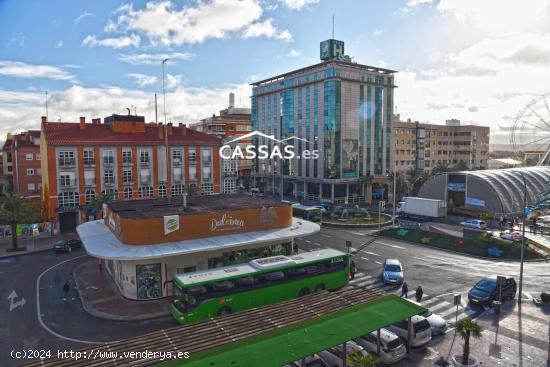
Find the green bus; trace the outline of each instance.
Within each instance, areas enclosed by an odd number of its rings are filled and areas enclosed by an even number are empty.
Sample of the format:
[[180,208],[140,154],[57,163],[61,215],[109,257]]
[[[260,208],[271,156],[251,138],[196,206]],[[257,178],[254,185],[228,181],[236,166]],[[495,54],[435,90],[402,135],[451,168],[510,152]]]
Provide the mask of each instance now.
[[349,265],[349,254],[333,249],[324,249],[290,256],[277,256],[255,259],[243,264],[176,275],[173,281],[173,293],[174,297],[171,307],[171,312],[175,319],[181,324],[199,321],[218,315],[223,315],[291,299],[322,290],[332,290],[340,288],[348,283]]
[[292,205],[293,216],[314,222],[322,222],[322,213],[320,208],[316,207],[306,206],[296,203]]

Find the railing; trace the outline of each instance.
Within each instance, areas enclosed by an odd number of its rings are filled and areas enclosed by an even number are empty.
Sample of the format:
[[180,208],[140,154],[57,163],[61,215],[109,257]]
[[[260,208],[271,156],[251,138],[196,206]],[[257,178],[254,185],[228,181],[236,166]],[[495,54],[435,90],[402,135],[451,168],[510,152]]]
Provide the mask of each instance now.
[[85,158],[84,161],[84,165],[90,166],[91,165],[95,165],[95,159],[93,158]]
[[123,184],[132,184],[133,182],[133,177],[127,177],[123,179]]
[[123,157],[122,162],[123,165],[130,165],[132,164],[132,160],[131,158],[127,159]]
[[74,166],[76,162],[75,159],[76,158],[58,158],[58,165],[61,166]]
[[149,178],[141,178],[140,180],[140,184],[143,185],[150,185],[151,183],[151,179]]
[[62,188],[67,188],[76,187],[76,179],[62,179],[60,180],[59,181],[59,186]]
[[85,186],[95,186],[95,178],[94,180],[88,179],[86,180],[85,178]]
[[115,182],[114,178],[104,178],[103,182],[104,182],[105,185],[114,185],[115,183]]

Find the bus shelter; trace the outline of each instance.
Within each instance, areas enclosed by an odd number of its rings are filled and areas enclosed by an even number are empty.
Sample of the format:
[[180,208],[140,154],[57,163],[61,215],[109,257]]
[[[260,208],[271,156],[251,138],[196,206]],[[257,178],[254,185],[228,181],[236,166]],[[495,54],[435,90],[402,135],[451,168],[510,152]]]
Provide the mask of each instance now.
[[[409,327],[411,317],[425,311],[425,309],[394,295],[384,295],[380,290],[367,287],[350,286],[335,292],[319,292],[296,299],[249,310],[196,323],[176,327],[79,351],[85,354],[104,352],[119,353],[118,358],[97,360],[84,359],[76,360],[55,358],[32,363],[28,366],[77,366],[146,366],[159,365],[164,367],[181,366],[203,367],[280,366],[353,339],[405,319],[409,319]],[[185,352],[189,353],[189,358],[172,359],[160,361],[158,357],[143,358],[121,357],[124,352],[144,350],[174,355]]]

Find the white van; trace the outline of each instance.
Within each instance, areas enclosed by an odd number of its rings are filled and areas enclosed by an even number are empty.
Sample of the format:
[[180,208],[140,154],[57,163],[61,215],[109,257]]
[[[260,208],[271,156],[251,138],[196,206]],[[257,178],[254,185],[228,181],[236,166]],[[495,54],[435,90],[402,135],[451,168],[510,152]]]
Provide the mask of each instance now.
[[[382,328],[380,331],[380,356],[382,363],[389,364],[395,363],[405,358],[407,354],[406,348],[401,338],[387,329]],[[355,341],[369,352],[377,355],[377,332],[375,331],[357,338]]]
[[306,357],[303,359],[294,362],[283,367],[331,367],[325,363],[318,354],[314,354]]
[[255,196],[264,196],[262,192],[261,192],[259,188],[251,188],[250,191],[250,195]]
[[[343,367],[343,349],[341,344],[339,345],[328,349],[324,351],[318,352],[318,354],[324,361],[330,367]],[[362,347],[353,341],[348,341],[346,344],[346,351],[348,356],[354,352],[359,351],[363,356],[367,356],[369,354]],[[348,362],[347,365],[351,367],[359,367],[358,365],[356,366]]]
[[[431,341],[432,335],[432,330],[430,325],[427,319],[422,316],[416,315],[411,317],[412,325],[411,335],[412,337],[410,343],[411,347],[417,347],[422,346],[426,344]],[[408,320],[402,320],[388,327],[389,330],[405,340],[407,340],[408,332],[407,334],[408,324]]]

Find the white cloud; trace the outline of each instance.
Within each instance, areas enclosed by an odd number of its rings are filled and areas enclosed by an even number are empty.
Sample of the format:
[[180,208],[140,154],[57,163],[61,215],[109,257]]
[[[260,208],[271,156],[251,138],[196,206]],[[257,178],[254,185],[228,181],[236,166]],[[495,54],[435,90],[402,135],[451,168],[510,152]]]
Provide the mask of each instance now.
[[179,87],[183,80],[183,75],[179,74],[174,75],[170,74],[166,74],[166,88],[169,89],[174,89]]
[[90,17],[95,17],[95,14],[85,11],[84,12],[80,14],[77,18],[74,19],[74,23],[77,24],[84,19]]
[[74,76],[59,67],[47,65],[41,65],[27,64],[22,62],[12,61],[0,60],[0,75],[19,78],[43,78],[57,80],[74,80]]
[[63,46],[64,44],[62,40],[58,41],[58,42],[55,47],[58,48],[64,47]]
[[301,50],[291,49],[288,54],[288,56],[295,57],[301,56],[302,55],[302,51]]
[[407,7],[416,7],[426,5],[433,3],[434,0],[408,0],[406,4]]
[[110,47],[116,49],[132,46],[134,47],[138,47],[140,43],[140,36],[135,34],[131,34],[128,36],[123,36],[115,38],[107,38],[99,40],[97,38],[95,35],[89,35],[82,41],[81,46],[85,46],[92,47],[99,46]]
[[281,0],[284,4],[284,5],[293,10],[300,10],[304,7],[311,4],[315,4],[319,2],[319,0]]
[[[64,90],[51,92],[49,100],[49,117],[51,121],[57,121],[59,115],[62,121],[73,122],[78,122],[79,116],[86,116],[88,121],[92,118],[109,116],[114,113],[126,113],[125,107],[136,106],[138,114],[145,115],[147,121],[154,121],[154,96],[150,93],[135,89],[124,89],[116,87],[94,88],[88,88],[81,86],[73,86]],[[248,97],[251,93],[251,89],[248,83],[242,83],[214,89],[204,88],[187,88],[179,87],[166,93],[166,109],[168,121],[188,123],[197,121],[220,111],[227,106],[227,100],[229,92],[239,90],[243,101],[248,101]],[[0,89],[0,136],[18,129],[36,129],[40,127],[40,116],[45,114],[43,103],[44,95],[40,92],[24,92],[5,90]]]
[[127,73],[126,76],[134,79],[135,83],[142,87],[153,84],[157,82],[157,78],[158,77],[149,75],[137,73]]
[[384,32],[380,29],[375,29],[372,33],[373,36],[378,37],[382,35],[383,33]]
[[175,60],[187,60],[195,56],[191,53],[185,52],[186,53],[176,52],[171,53],[167,53],[149,54],[144,53],[134,54],[124,54],[120,55],[119,60],[129,63],[133,65],[156,65],[160,64],[161,60],[169,59],[168,63],[171,63]]
[[186,6],[178,8],[169,1],[147,2],[144,9],[134,10],[133,6],[129,5],[119,8],[117,19],[108,24],[106,30],[110,31],[114,30],[136,32],[145,36],[154,45],[168,46],[199,43],[211,38],[222,38],[233,32],[242,30],[259,21],[263,11],[258,0],[244,0],[240,1],[220,0],[214,0],[210,2],[198,2],[196,6]]
[[268,38],[274,38],[282,40],[290,40],[292,37],[291,33],[287,30],[279,31],[275,25],[273,25],[273,18],[269,18],[264,21],[260,22],[256,22],[250,25],[245,31],[243,35],[244,39],[245,38],[259,37],[264,36]]

